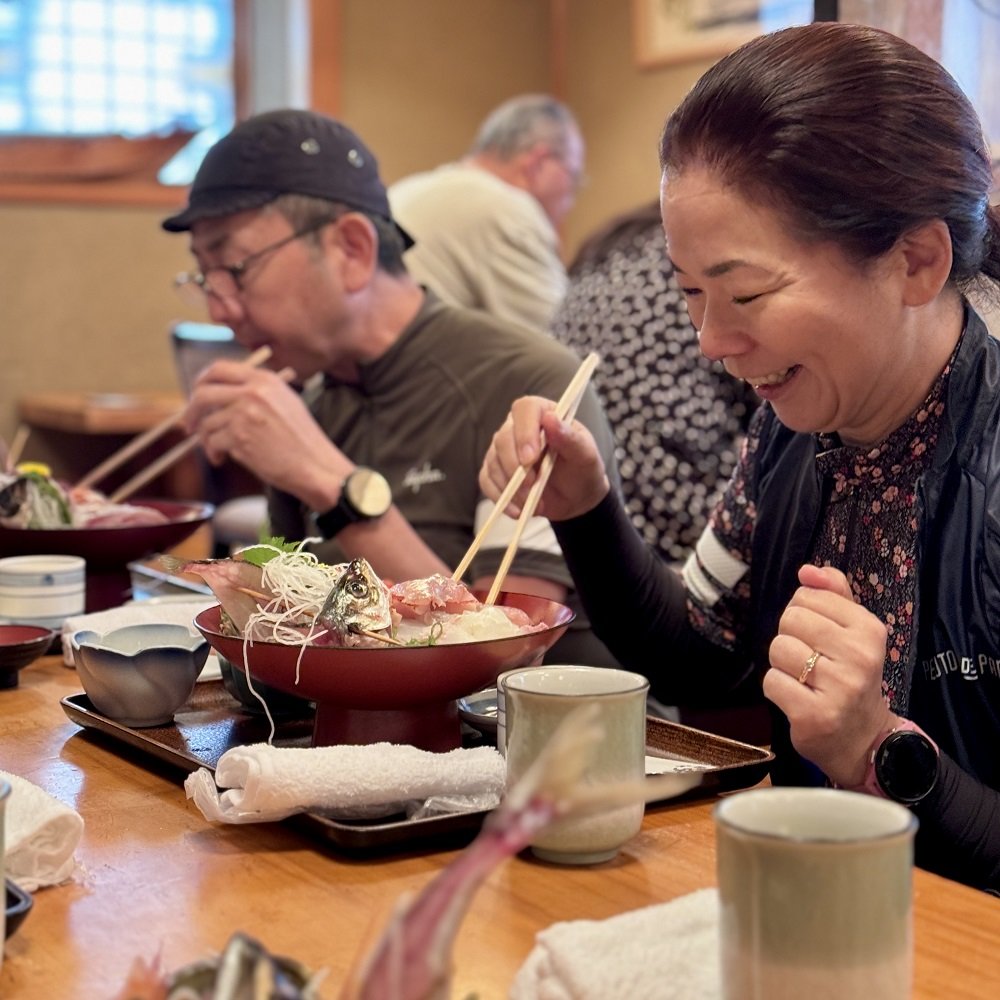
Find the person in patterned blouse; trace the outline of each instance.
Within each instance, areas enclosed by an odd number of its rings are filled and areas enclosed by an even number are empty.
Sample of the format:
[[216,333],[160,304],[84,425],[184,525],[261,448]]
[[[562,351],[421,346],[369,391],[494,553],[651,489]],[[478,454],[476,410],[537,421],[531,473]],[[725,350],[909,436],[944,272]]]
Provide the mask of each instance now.
[[[592,624],[623,665],[650,675],[652,693],[671,704],[722,693],[750,677],[771,703],[774,784],[826,784],[901,801],[919,817],[914,857],[922,867],[1000,893],[1000,493],[1000,346],[970,303],[970,295],[1000,295],[1000,208],[990,205],[990,157],[980,122],[959,86],[938,63],[905,41],[875,28],[824,21],[758,37],[713,65],[668,118],[661,139],[661,208],[667,246],[705,355],[753,386],[763,402],[754,415],[735,471],[681,575],[673,572],[636,532],[607,478],[585,429],[556,421],[550,400],[523,397],[495,436],[479,477],[485,493],[496,498],[517,465],[535,461],[542,436],[558,458],[537,511],[550,517]],[[513,510],[533,483],[529,473]]]
[[691,551],[734,468],[757,398],[748,384],[729,375],[721,364],[702,355],[675,275],[667,258],[658,200],[617,216],[582,244],[569,267],[569,288],[553,322],[552,335],[584,357],[594,351],[603,359],[592,378],[614,433],[626,507],[639,533],[669,561],[681,564]]

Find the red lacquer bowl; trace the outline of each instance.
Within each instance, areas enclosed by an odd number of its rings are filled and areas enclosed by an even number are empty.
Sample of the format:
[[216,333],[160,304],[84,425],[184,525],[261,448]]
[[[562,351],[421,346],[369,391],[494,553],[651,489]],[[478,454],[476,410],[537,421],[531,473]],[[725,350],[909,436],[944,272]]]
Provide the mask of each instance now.
[[[538,597],[502,592],[496,603],[523,609],[535,624],[541,622],[549,627],[529,634],[477,642],[411,647],[355,648],[313,646],[301,647],[259,641],[246,645],[246,663],[251,679],[316,702],[317,708],[312,745],[403,743],[438,752],[461,746],[461,731],[456,699],[488,686],[505,670],[540,662],[542,655],[562,636],[575,614],[566,606]],[[220,606],[202,611],[193,622],[213,647],[237,669],[244,669],[244,641],[219,632]]]
[[140,499],[128,503],[158,510],[166,516],[167,522],[149,525],[135,525],[82,528],[26,529],[0,527],[0,556],[61,554],[83,557],[86,562],[87,589],[86,612],[92,612],[121,604],[129,595],[128,563],[170,549],[186,539],[214,514],[214,505],[202,502]]

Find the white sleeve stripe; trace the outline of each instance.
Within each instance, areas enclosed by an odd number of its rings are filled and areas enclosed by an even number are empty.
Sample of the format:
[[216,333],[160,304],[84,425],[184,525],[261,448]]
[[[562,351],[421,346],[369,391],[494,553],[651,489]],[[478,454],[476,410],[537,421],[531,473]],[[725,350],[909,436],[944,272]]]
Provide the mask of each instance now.
[[706,529],[699,539],[694,552],[690,555],[684,567],[683,574],[685,583],[694,598],[705,606],[713,606],[722,596],[720,589],[732,590],[745,573],[748,567],[724,547],[720,540],[711,529]]
[[699,604],[705,607],[714,606],[722,595],[704,572],[696,557],[695,553],[691,553],[684,566],[682,574],[685,585],[688,591]]
[[730,552],[711,529],[706,529],[699,538],[695,550],[698,560],[707,572],[726,589],[732,589],[744,575],[748,566]]

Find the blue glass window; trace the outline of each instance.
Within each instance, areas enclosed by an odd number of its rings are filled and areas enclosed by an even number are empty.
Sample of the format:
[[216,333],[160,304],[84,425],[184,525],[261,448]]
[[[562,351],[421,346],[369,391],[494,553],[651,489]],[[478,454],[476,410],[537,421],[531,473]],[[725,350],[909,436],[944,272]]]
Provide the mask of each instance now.
[[234,122],[233,52],[234,24],[233,0],[0,0],[0,134],[47,135],[119,134],[129,136],[170,132],[180,127],[196,132],[195,137],[161,169],[158,180],[170,184],[187,184],[205,152]]

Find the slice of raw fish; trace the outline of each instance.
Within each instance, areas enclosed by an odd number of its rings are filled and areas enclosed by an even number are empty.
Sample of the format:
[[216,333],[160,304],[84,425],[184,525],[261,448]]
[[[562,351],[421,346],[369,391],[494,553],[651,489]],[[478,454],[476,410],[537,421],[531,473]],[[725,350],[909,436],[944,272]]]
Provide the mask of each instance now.
[[112,504],[105,501],[82,504],[74,508],[74,522],[76,527],[86,528],[109,527],[133,527],[168,523],[168,518],[163,512],[151,507],[136,505]]
[[160,556],[160,563],[171,572],[192,574],[201,577],[211,589],[241,635],[245,633],[250,616],[258,612],[260,606],[275,595],[264,585],[262,567],[240,559],[197,560],[186,561],[167,556]]
[[436,573],[428,578],[405,581],[395,584],[390,590],[393,608],[404,618],[419,620],[429,624],[433,621],[432,612],[441,611],[457,614],[480,607],[480,603],[464,583]]

